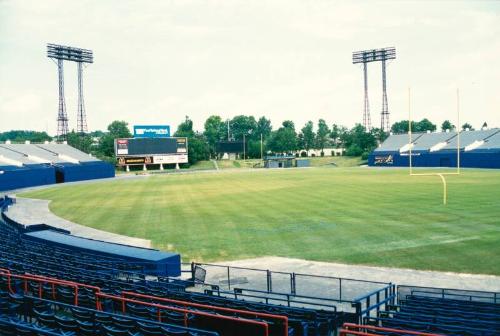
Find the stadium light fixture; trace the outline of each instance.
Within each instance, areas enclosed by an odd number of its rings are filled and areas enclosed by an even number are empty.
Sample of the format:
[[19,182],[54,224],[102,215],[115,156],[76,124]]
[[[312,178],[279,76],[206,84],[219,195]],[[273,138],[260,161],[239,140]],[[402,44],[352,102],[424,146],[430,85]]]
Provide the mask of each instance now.
[[381,118],[381,129],[386,132],[390,132],[388,105],[386,87],[386,61],[396,59],[396,51],[394,47],[366,50],[353,52],[352,57],[353,64],[363,64],[364,82],[364,102],[363,125],[368,133],[371,129],[371,119],[369,109],[368,86],[367,63],[374,62],[380,61],[382,64],[382,86],[383,92]]
[[87,125],[83,94],[83,64],[88,64],[93,63],[93,53],[91,50],[60,45],[49,43],[47,46],[47,57],[57,61],[59,80],[59,94],[58,123],[57,136],[65,140],[69,131],[64,92],[64,76],[63,61],[70,61],[78,63],[78,107],[77,130],[78,133],[83,134],[87,132]]

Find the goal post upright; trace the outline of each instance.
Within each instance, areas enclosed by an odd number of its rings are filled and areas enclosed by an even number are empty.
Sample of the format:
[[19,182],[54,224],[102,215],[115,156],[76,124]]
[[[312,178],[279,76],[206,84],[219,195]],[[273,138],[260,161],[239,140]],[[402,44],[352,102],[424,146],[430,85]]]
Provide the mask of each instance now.
[[441,179],[443,186],[443,205],[447,205],[447,194],[448,196],[447,188],[446,175],[461,175],[460,166],[460,118],[459,95],[459,90],[458,87],[456,93],[457,115],[457,124],[456,129],[457,135],[457,166],[455,172],[444,172],[440,173],[436,172],[432,173],[413,173],[412,158],[412,149],[413,145],[412,136],[412,127],[411,104],[411,90],[412,89],[408,88],[408,128],[409,140],[408,144],[409,150],[409,172],[410,176],[437,176]]

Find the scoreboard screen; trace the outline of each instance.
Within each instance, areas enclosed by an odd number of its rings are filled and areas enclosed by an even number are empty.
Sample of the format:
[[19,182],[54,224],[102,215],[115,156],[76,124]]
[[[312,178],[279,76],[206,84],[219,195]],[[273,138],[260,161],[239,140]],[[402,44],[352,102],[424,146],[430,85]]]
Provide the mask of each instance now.
[[221,141],[216,143],[216,152],[219,153],[243,153],[244,151],[244,146],[243,141]]
[[115,139],[115,154],[118,160],[118,165],[148,164],[173,163],[186,163],[188,156],[188,147],[187,138],[181,137],[183,138],[137,138]]

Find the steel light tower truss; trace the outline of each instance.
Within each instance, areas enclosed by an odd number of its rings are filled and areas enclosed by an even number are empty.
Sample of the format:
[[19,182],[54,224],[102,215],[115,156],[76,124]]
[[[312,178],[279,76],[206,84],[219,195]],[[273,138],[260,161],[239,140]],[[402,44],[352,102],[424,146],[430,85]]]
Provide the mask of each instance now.
[[387,96],[386,87],[387,89],[386,81],[386,61],[391,60],[396,58],[396,51],[394,47],[390,47],[388,48],[376,49],[353,52],[352,56],[353,64],[363,64],[364,80],[364,101],[363,124],[366,131],[371,131],[371,121],[369,107],[368,90],[368,86],[367,63],[382,61],[382,86],[383,90],[382,97],[381,124],[381,130],[388,132],[390,128]]
[[93,63],[93,52],[90,50],[54,44],[47,44],[47,57],[57,60],[59,80],[59,99],[58,122],[57,137],[65,140],[69,131],[64,92],[64,80],[63,61],[69,61],[76,62],[78,66],[78,105],[77,128],[77,132],[82,134],[88,131],[84,104],[83,85],[83,65],[86,64]]

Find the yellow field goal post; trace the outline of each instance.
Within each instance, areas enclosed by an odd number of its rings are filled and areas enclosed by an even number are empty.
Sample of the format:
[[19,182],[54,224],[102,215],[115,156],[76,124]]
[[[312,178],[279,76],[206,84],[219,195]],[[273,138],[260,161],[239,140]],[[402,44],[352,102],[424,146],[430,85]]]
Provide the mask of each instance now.
[[447,184],[445,176],[448,175],[461,175],[460,164],[460,135],[461,131],[460,122],[459,91],[457,88],[456,95],[457,121],[456,129],[457,137],[457,166],[455,172],[441,172],[419,173],[414,173],[412,163],[412,149],[413,145],[412,132],[411,100],[411,91],[408,87],[408,111],[409,115],[408,124],[409,129],[408,130],[409,140],[408,144],[409,150],[409,170],[410,176],[437,176],[441,179],[443,186],[443,205],[447,205]]

